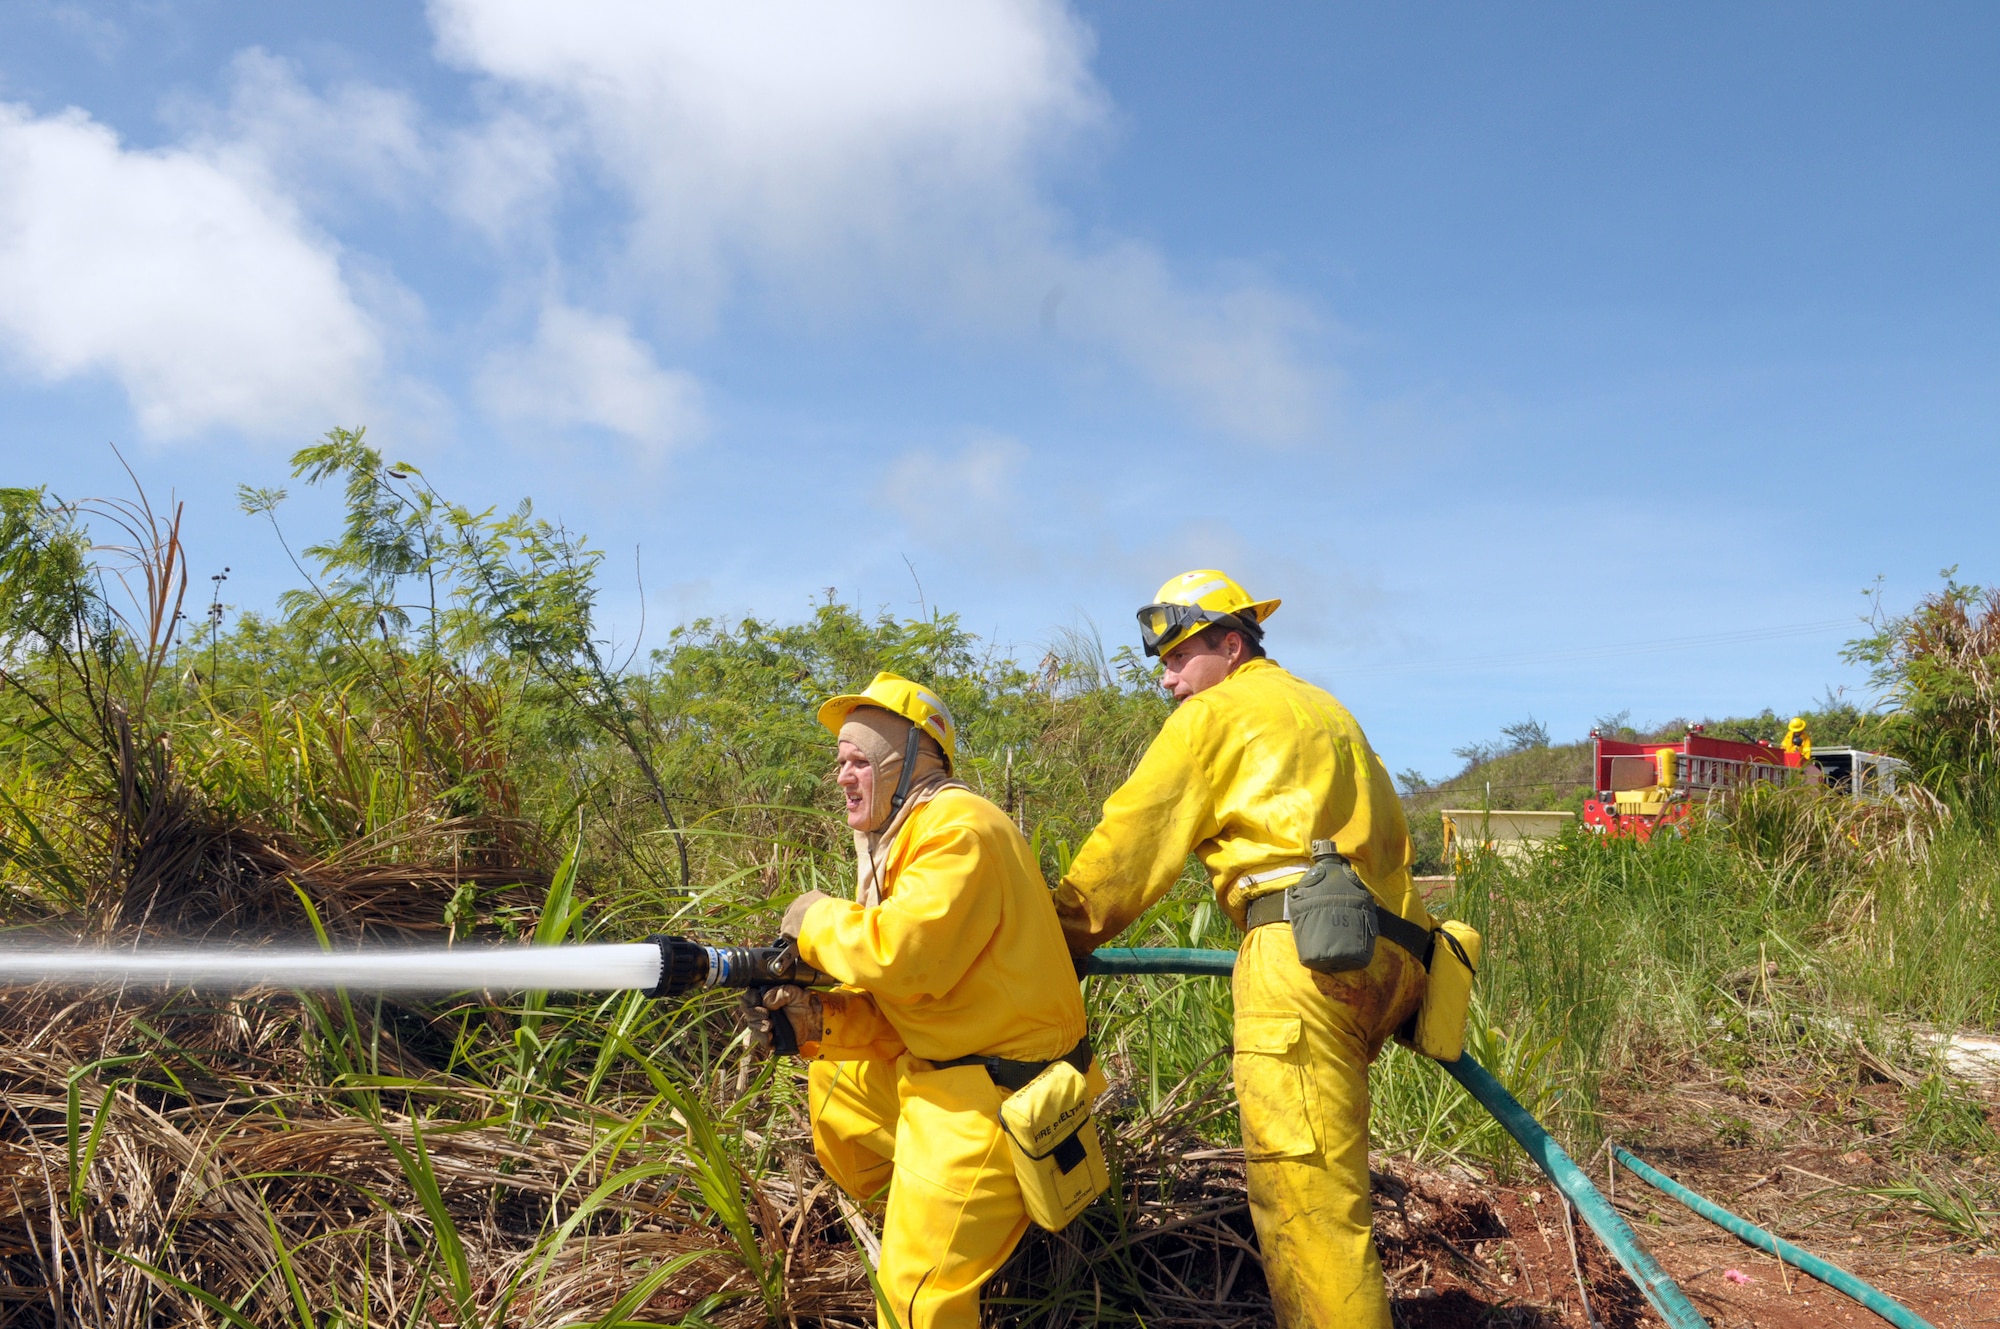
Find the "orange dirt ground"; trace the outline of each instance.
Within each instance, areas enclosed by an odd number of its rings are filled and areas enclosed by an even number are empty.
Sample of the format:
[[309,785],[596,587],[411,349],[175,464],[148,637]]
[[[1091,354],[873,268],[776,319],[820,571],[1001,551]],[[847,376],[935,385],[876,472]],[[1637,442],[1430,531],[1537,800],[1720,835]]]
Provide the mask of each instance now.
[[[1891,1294],[1939,1329],[2000,1326],[2000,1255],[1906,1202],[1866,1193],[1905,1180],[1917,1165],[1934,1171],[1951,1164],[1899,1155],[1891,1116],[1907,1087],[1895,1082],[1831,1084],[1808,1077],[1721,1080],[1691,1072],[1694,1078],[1641,1091],[1607,1092],[1607,1126],[1616,1139],[1687,1187]],[[1443,1173],[1391,1164],[1377,1164],[1412,1192],[1405,1204],[1417,1221],[1404,1225],[1396,1213],[1392,1186],[1377,1185],[1377,1237],[1397,1289],[1396,1316],[1405,1329],[1455,1329],[1473,1325],[1590,1326],[1578,1289],[1579,1263],[1596,1321],[1606,1329],[1632,1329],[1661,1323],[1617,1265],[1579,1222],[1573,1264],[1560,1197],[1539,1173],[1502,1186],[1456,1169]],[[1724,1232],[1621,1169],[1608,1193],[1654,1256],[1717,1329],[1795,1329],[1888,1323],[1853,1301]],[[1878,1110],[1888,1127],[1860,1135],[1847,1119]],[[1605,1156],[1601,1153],[1587,1168],[1605,1191]],[[1442,1249],[1440,1235],[1459,1250]]]

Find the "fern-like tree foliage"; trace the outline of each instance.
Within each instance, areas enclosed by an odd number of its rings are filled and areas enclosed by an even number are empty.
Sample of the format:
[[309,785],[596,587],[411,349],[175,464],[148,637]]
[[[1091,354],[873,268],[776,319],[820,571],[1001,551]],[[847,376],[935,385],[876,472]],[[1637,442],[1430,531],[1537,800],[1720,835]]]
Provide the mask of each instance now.
[[1845,658],[1869,665],[1886,701],[1879,722],[1883,744],[1893,753],[1911,762],[1924,783],[1940,794],[1969,801],[1983,815],[2000,809],[2000,590],[1957,582],[1954,569],[1947,569],[1942,589],[1925,596],[1908,615],[1878,617],[1873,634],[1850,644]]
[[[560,698],[569,714],[629,754],[676,842],[682,888],[691,885],[688,851],[670,793],[655,764],[652,745],[629,698],[629,681],[609,661],[594,619],[601,552],[560,524],[537,517],[528,499],[505,515],[450,502],[409,462],[388,463],[365,439],[365,429],[334,429],[292,458],[294,476],[312,485],[340,483],[347,511],[339,538],[304,549],[318,573],[280,599],[284,617],[307,632],[344,639],[365,660],[364,639],[376,633],[390,650],[407,640],[426,669],[525,671]],[[239,496],[245,511],[274,516],[284,491],[244,489]]]

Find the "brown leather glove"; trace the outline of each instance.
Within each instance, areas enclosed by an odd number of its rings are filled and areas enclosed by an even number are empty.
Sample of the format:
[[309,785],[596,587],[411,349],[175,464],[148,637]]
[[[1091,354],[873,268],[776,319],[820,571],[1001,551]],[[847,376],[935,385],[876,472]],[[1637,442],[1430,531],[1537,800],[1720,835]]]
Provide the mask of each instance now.
[[739,1025],[748,1030],[752,1044],[762,1050],[795,1055],[810,1045],[817,1045],[823,1037],[823,1004],[819,996],[802,987],[788,984],[761,989],[746,990],[741,996],[738,1017]]
[[798,896],[788,907],[783,917],[780,931],[782,936],[796,939],[802,927],[805,915],[818,901],[836,898],[817,890],[812,890]]

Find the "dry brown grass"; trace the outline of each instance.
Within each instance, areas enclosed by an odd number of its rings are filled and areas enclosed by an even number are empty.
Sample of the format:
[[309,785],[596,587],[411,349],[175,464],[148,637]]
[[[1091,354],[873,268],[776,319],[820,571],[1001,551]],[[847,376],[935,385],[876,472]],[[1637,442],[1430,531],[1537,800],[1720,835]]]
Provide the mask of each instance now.
[[[523,1119],[521,1095],[428,1071],[416,1057],[393,1057],[369,1087],[318,1082],[299,1047],[303,1022],[296,999],[272,996],[143,1010],[111,994],[75,999],[39,989],[0,996],[0,1020],[9,1033],[0,1058],[0,1325],[589,1324],[608,1314],[650,1273],[673,1272],[618,1318],[677,1321],[699,1310],[714,1324],[764,1324],[767,1313],[744,1261],[699,1191],[698,1133],[654,1095],[590,1103],[575,1095],[537,1093],[534,1120]],[[866,1281],[835,1208],[795,1137],[755,1182],[739,1172],[765,1255],[784,1263],[785,1316],[815,1323],[861,1322],[869,1307]],[[400,1152],[425,1158],[437,1188],[435,1208]],[[467,1296],[458,1297],[443,1246],[461,1245]]]
[[[498,1011],[409,1012],[384,1026],[373,1073],[328,1078],[313,1051],[312,1019],[302,999],[277,994],[140,1006],[113,993],[0,992],[0,1305],[0,1326],[550,1326],[606,1323],[867,1326],[875,1317],[863,1253],[873,1219],[836,1196],[813,1162],[791,1062],[738,1096],[733,1061],[670,1085],[632,1074],[596,1093],[440,1070],[430,1050],[398,1041],[398,1029],[463,1025],[481,1039],[513,1021]],[[1247,1212],[1240,1151],[1208,1146],[1201,1132],[1234,1108],[1226,1086],[1201,1092],[1192,1078],[1151,1110],[1106,1119],[1121,1178],[1116,1195],[1062,1234],[1032,1233],[988,1293],[994,1324],[1248,1325],[1268,1322],[1268,1299]],[[1391,1280],[1421,1284],[1486,1231],[1459,1191],[1439,1175],[1385,1161],[1376,1180]],[[731,1228],[730,1206],[738,1206],[749,1245]],[[761,1287],[756,1263],[776,1271]]]

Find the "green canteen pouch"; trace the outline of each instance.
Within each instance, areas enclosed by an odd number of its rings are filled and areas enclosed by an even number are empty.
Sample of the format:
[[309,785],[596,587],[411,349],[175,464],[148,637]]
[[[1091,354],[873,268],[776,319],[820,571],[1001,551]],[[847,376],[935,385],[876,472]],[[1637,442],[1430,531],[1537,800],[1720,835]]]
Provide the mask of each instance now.
[[1301,964],[1322,973],[1341,973],[1365,968],[1372,960],[1378,931],[1374,897],[1346,859],[1334,851],[1330,841],[1313,842],[1313,861],[1305,875],[1286,889],[1287,913]]
[[1109,1186],[1109,1177],[1097,1127],[1091,1115],[1091,1096],[1085,1075],[1064,1059],[1053,1062],[1024,1087],[1008,1096],[999,1107],[1002,1127],[1009,1140],[1013,1164],[1030,1219],[1049,1231],[1060,1231]]

